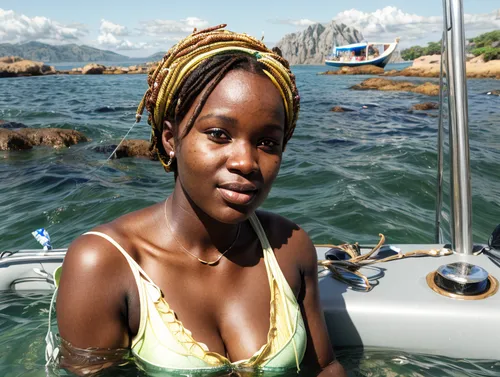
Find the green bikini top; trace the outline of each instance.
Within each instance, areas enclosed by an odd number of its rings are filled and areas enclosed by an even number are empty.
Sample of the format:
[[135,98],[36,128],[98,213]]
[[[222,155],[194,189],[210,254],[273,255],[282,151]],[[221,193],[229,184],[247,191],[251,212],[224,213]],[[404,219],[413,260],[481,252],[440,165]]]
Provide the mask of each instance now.
[[140,323],[138,333],[132,340],[131,349],[139,366],[151,375],[196,374],[208,375],[233,370],[259,370],[279,373],[295,368],[299,371],[299,365],[303,358],[306,348],[306,333],[299,305],[277,262],[276,258],[263,229],[256,215],[252,214],[249,219],[262,245],[265,264],[271,290],[270,325],[266,343],[249,359],[232,362],[222,355],[210,351],[206,345],[195,340],[190,332],[176,317],[175,313],[164,299],[160,289],[118,243],[106,234],[95,232],[84,233],[100,236],[106,239],[118,249],[128,261],[136,281],[140,299]]

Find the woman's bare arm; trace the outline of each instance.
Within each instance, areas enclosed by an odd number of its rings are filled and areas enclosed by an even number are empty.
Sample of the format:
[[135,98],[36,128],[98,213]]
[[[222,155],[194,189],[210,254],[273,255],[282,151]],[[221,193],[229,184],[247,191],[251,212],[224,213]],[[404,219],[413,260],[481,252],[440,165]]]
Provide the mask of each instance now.
[[[124,352],[117,352],[118,349],[128,348],[129,344],[127,313],[127,291],[130,287],[130,281],[133,277],[126,260],[109,242],[94,235],[85,235],[80,237],[71,244],[64,261],[57,301],[57,317],[59,330],[63,343],[61,349],[62,354],[61,365],[80,375],[92,373],[120,361],[117,355],[123,356]],[[101,363],[95,363],[99,358],[92,358],[93,352],[104,356]],[[108,355],[105,350],[110,350]]]
[[300,261],[302,269],[303,277],[302,311],[308,335],[308,343],[304,360],[307,366],[317,370],[319,372],[318,376],[346,377],[347,376],[342,366],[336,359],[328,334],[323,312],[320,304],[318,282],[317,256],[315,248],[307,233],[301,229],[297,232],[298,242],[302,246],[300,249]]

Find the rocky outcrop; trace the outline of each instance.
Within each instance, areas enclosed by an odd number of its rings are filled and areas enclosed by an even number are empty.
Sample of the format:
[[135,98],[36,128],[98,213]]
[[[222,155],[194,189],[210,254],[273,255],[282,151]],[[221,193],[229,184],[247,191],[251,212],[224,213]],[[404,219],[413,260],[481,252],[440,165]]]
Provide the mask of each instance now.
[[52,74],[56,73],[54,67],[46,65],[42,62],[38,62],[27,60],[17,57],[11,56],[0,58],[0,77],[7,77],[30,76],[35,76]]
[[34,146],[42,145],[57,148],[68,147],[75,144],[88,141],[85,135],[80,132],[73,130],[53,128],[36,129],[32,128],[20,128],[16,130],[3,128],[0,128],[0,150],[17,150],[30,149]]
[[90,64],[82,68],[83,67],[74,68],[70,70],[65,70],[59,71],[56,73],[61,74],[77,75],[84,74],[147,74],[152,70],[156,69],[158,62],[148,62],[148,63],[126,67],[112,66],[104,66],[96,64]]
[[[138,157],[146,158],[152,160],[158,160],[157,155],[150,150],[150,142],[146,140],[134,139],[125,140],[115,152],[115,158]],[[103,153],[110,154],[117,148],[117,144],[112,145],[100,146],[95,148],[94,150]]]
[[439,109],[439,104],[434,102],[425,102],[427,103],[422,103],[413,105],[411,109],[412,110],[416,110],[420,111],[425,110],[432,110]]
[[[430,55],[428,56],[423,56],[414,60],[413,65],[400,71],[394,71],[386,72],[383,76],[394,76],[417,77],[439,77],[440,73],[440,69],[441,55]],[[486,63],[481,55],[466,62],[466,73],[468,78],[493,78],[500,79],[500,60],[491,60]]]
[[5,63],[10,64],[21,61],[26,60],[22,58],[17,56],[2,56],[4,57],[0,57],[0,63]]
[[324,72],[318,74],[322,75],[379,75],[384,73],[384,68],[378,67],[371,65],[365,65],[367,66],[349,67],[346,66],[334,71],[331,70]]
[[330,111],[333,112],[353,112],[354,110],[345,107],[339,106],[333,106]]
[[358,90],[369,90],[392,91],[401,91],[412,92],[432,96],[439,96],[439,85],[427,82],[423,84],[419,85],[410,82],[404,81],[391,80],[382,78],[371,78],[366,80],[359,84],[352,86],[351,89]]
[[25,137],[35,146],[40,145],[50,146],[57,148],[68,147],[75,144],[88,141],[87,137],[81,132],[74,130],[54,128],[45,128],[41,129],[27,128],[23,128],[16,131],[21,135]]
[[106,67],[104,65],[92,63],[84,66],[82,70],[82,74],[102,74],[106,69]]
[[18,150],[24,150],[32,148],[32,144],[27,138],[13,130],[0,128],[0,151],[13,150],[13,151]]
[[110,66],[106,66],[99,64],[92,63],[82,67],[66,70],[56,71],[53,66],[48,66],[40,62],[35,62],[27,60],[14,56],[8,56],[4,57],[0,57],[0,77],[8,77],[29,76],[55,74],[67,74],[71,75],[90,74],[146,74],[157,68],[158,62],[150,62],[143,64],[126,67]]
[[288,60],[290,64],[323,64],[326,57],[331,54],[334,45],[339,46],[358,42],[364,39],[359,31],[344,24],[332,21],[326,25],[318,23],[310,26],[306,29],[300,32],[287,35],[279,41],[276,45],[282,52],[284,58]]

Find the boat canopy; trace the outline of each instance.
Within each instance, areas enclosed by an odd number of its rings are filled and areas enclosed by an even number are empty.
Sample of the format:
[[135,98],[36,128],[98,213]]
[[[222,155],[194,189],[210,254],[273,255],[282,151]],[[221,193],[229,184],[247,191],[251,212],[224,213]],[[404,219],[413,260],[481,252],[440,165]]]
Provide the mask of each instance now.
[[334,49],[337,51],[358,51],[362,50],[366,48],[368,44],[367,42],[363,42],[361,43],[352,44],[341,46],[339,46]]

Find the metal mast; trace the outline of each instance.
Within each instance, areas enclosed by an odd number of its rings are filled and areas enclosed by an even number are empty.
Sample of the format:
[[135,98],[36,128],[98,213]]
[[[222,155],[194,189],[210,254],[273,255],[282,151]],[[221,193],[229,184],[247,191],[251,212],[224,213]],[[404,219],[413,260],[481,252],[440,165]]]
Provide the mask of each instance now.
[[473,243],[472,236],[472,216],[470,162],[468,130],[468,106],[467,93],[464,21],[463,0],[443,0],[444,9],[446,44],[446,67],[448,90],[450,157],[450,167],[451,171],[450,182],[450,191],[452,215],[451,227],[452,243],[453,250],[459,254],[472,254]]

